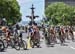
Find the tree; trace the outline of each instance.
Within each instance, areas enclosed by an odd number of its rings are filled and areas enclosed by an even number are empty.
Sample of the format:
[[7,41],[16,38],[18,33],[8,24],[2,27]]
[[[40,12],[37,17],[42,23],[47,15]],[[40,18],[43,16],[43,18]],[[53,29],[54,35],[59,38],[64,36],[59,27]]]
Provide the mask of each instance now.
[[[51,17],[53,21],[52,21],[54,25],[60,24],[65,25],[71,25],[71,24],[75,25],[75,23],[70,22],[75,18],[75,7],[74,6],[70,6],[62,2],[57,2],[49,4],[45,11],[46,17],[49,18],[50,21]],[[75,21],[74,20],[74,22],[75,22]]]
[[21,20],[21,18],[20,7],[17,1],[15,0],[0,0],[0,18],[3,19],[1,18],[6,18],[7,22],[7,23],[11,23],[14,24],[19,21]]

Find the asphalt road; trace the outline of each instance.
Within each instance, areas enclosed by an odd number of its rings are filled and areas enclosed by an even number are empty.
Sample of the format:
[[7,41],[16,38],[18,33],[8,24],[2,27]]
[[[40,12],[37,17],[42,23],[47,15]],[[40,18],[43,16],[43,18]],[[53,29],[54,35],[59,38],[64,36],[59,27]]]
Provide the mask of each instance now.
[[[69,46],[62,46],[59,44],[55,44],[54,47],[47,47],[44,40],[41,39],[41,48],[32,48],[28,50],[22,50],[22,49],[18,51],[14,49],[13,50],[10,46],[9,48],[4,51],[6,52],[0,52],[0,54],[75,54],[75,42],[70,41],[72,40],[66,41],[65,45],[66,44]],[[27,34],[22,34],[24,35],[23,38],[23,39],[28,40],[26,38]],[[41,33],[40,31],[41,35],[43,34]],[[59,42],[59,41],[58,40],[58,42]]]

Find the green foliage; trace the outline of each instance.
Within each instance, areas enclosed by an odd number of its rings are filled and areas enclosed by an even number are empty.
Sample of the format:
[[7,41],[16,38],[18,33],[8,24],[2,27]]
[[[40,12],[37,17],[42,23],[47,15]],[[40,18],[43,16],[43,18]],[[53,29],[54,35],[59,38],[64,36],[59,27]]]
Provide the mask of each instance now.
[[19,21],[21,20],[21,18],[20,7],[17,1],[15,0],[0,0],[0,18],[6,18],[7,22],[10,23],[14,24]]
[[[75,23],[70,22],[73,21],[74,17],[75,19],[75,7],[74,6],[70,6],[62,2],[56,2],[54,3],[49,4],[47,8],[46,9],[45,13],[47,18],[49,18],[50,21],[52,19],[53,24],[55,25],[59,24],[66,25],[72,25],[70,24],[75,25]],[[53,22],[53,20],[54,20],[54,21]],[[75,21],[74,20],[74,22],[75,22]]]

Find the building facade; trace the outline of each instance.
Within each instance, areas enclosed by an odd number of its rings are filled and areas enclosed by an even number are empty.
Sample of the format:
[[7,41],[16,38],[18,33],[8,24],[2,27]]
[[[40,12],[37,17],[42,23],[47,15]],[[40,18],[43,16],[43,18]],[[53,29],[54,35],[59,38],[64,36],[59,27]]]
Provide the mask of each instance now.
[[47,5],[54,2],[63,2],[69,5],[75,5],[75,0],[45,0],[45,7],[49,6]]

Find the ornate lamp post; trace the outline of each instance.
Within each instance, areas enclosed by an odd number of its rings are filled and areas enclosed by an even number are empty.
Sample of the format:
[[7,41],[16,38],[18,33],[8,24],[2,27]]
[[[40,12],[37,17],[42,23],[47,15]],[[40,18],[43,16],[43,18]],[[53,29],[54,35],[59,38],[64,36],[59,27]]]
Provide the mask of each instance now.
[[6,18],[1,19],[3,20],[3,25],[7,26],[5,25],[7,25],[7,21]]
[[31,24],[35,24],[33,23],[35,18],[39,17],[40,16],[35,16],[34,13],[34,8],[35,10],[33,3],[31,9],[30,7],[31,11],[31,16],[25,16],[31,19]]
[[50,21],[50,25],[54,24],[53,23],[53,16],[51,16]]
[[65,17],[63,14],[62,18],[63,24],[64,26],[64,21]]

